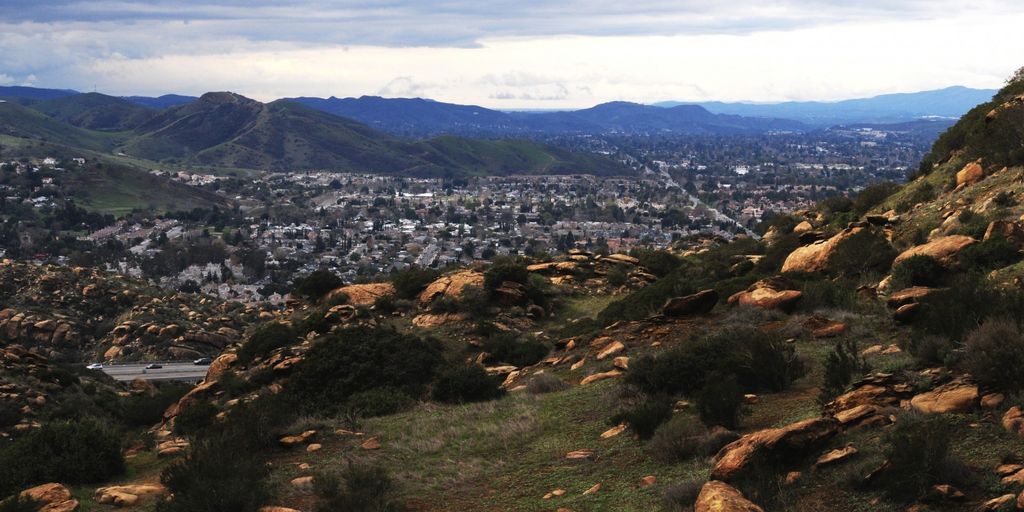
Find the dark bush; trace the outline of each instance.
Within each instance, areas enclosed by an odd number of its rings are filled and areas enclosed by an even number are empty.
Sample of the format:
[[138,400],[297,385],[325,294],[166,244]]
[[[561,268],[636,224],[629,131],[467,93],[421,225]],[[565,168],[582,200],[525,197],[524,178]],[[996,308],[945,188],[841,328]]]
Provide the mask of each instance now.
[[648,445],[648,449],[654,458],[666,463],[675,463],[684,462],[694,457],[708,455],[708,431],[696,418],[686,414],[678,414],[658,427]]
[[414,398],[422,396],[428,383],[432,381],[441,362],[440,345],[434,340],[400,332],[390,327],[377,327],[359,326],[336,331],[313,344],[302,361],[294,367],[286,389],[304,411],[323,413],[337,412],[357,393],[383,387],[399,390]]
[[410,409],[415,405],[415,401],[409,395],[402,391],[391,387],[381,387],[353,394],[350,398],[348,404],[349,411],[360,417],[374,417],[390,415]]
[[712,374],[702,390],[698,393],[696,407],[701,421],[709,427],[720,426],[730,429],[735,429],[738,425],[744,398],[743,388],[737,381],[735,376],[730,374],[722,375]]
[[923,415],[912,413],[907,413],[900,416],[894,425],[888,430],[883,439],[885,454],[888,466],[880,480],[890,495],[900,498],[911,498],[919,496],[932,485],[938,483],[950,483],[943,478],[951,462],[949,450],[951,437],[951,428],[946,418],[942,415]]
[[511,333],[498,333],[484,340],[482,350],[488,353],[487,363],[503,363],[521,367],[532,365],[544,358],[550,351],[549,347],[543,343],[531,337],[521,338]]
[[18,496],[13,496],[0,502],[0,512],[36,512],[40,509],[38,504],[29,499]]
[[318,499],[314,512],[399,512],[407,509],[395,497],[397,487],[385,469],[379,467],[354,465],[350,464],[342,473],[341,478],[328,474],[316,475],[314,479],[314,493]]
[[836,341],[832,351],[826,356],[824,363],[824,375],[821,390],[818,397],[819,403],[824,404],[829,402],[844,392],[853,379],[869,371],[869,367],[860,355],[857,343],[852,339]]
[[611,424],[626,424],[641,439],[648,439],[652,437],[660,425],[669,420],[672,415],[672,401],[666,396],[652,396],[630,407],[619,412],[610,419]]
[[1012,317],[1024,309],[1024,293],[1018,290],[994,288],[983,276],[971,273],[952,277],[948,289],[933,292],[921,300],[922,307],[911,324],[919,333],[930,334],[948,337],[954,340],[963,340],[965,335],[976,328],[988,318],[999,317]]
[[1015,246],[1003,237],[999,236],[994,236],[988,239],[970,246],[963,250],[962,255],[966,266],[970,269],[985,272],[1007,266],[1015,263],[1021,259],[1021,253]]
[[81,420],[49,423],[0,448],[0,496],[7,496],[28,486],[51,482],[71,484],[104,482],[124,472],[124,465],[120,435],[94,420]]
[[893,266],[891,273],[892,277],[892,288],[898,290],[914,286],[921,286],[934,287],[940,285],[944,276],[948,273],[937,260],[929,256],[923,255],[917,255],[906,259]]
[[639,259],[639,265],[646,268],[653,274],[659,277],[664,277],[680,266],[681,262],[680,258],[670,252],[663,250],[637,248],[630,251],[630,255]]
[[1017,322],[1004,318],[994,318],[988,320],[967,335],[965,344],[964,365],[978,383],[990,388],[997,389],[1011,393],[1015,393],[1024,389],[1024,374],[1021,370],[1024,366],[1024,337]]
[[134,395],[124,398],[121,405],[121,418],[127,425],[136,427],[145,426],[151,426],[161,421],[164,413],[168,407],[175,403],[186,393],[191,389],[191,385],[169,382],[160,384],[155,393],[151,395],[147,394]]
[[891,182],[881,182],[867,186],[858,194],[854,200],[853,209],[857,216],[864,215],[873,208],[883,202],[901,188],[898,184]]
[[529,378],[526,384],[528,392],[532,394],[541,394],[559,391],[569,388],[569,384],[560,378],[553,374],[547,373],[537,373]]
[[277,322],[271,322],[257,327],[242,346],[237,351],[238,360],[240,364],[247,364],[258,358],[266,357],[274,350],[288,345],[296,341],[298,335],[291,326]]
[[957,348],[953,341],[946,337],[932,334],[918,334],[911,338],[909,351],[921,365],[926,366],[938,364],[949,364],[954,362],[955,352]]
[[177,434],[193,437],[200,435],[204,430],[213,425],[216,416],[219,412],[218,408],[210,400],[199,400],[180,411],[174,420],[174,429]]
[[312,301],[318,300],[331,291],[342,286],[344,283],[340,278],[333,273],[327,270],[317,270],[304,278],[296,282],[293,293],[306,299]]
[[704,388],[710,374],[735,375],[738,383],[746,389],[779,391],[788,388],[792,381],[807,373],[803,362],[796,356],[794,348],[772,334],[765,333],[754,327],[738,327],[724,330],[702,338],[685,343],[654,358],[646,356],[638,360],[626,377],[626,383],[635,386],[648,393],[689,394]]
[[802,282],[800,288],[803,295],[797,305],[797,311],[814,312],[821,309],[832,309],[853,310],[857,305],[856,285],[848,281],[836,281],[825,279],[812,279]]
[[500,286],[504,282],[508,281],[525,285],[529,284],[529,273],[525,264],[509,260],[500,260],[496,259],[484,272],[484,290],[492,291]]
[[410,300],[415,299],[422,290],[428,285],[440,276],[440,272],[434,269],[427,268],[411,267],[409,269],[397,272],[390,276],[390,280],[395,288],[396,295],[399,299]]
[[464,403],[486,401],[498,398],[505,392],[499,387],[500,383],[493,377],[489,376],[483,368],[477,365],[454,364],[441,372],[433,385],[432,395],[435,400],[446,403]]
[[707,480],[687,480],[667,486],[664,492],[663,500],[663,504],[666,510],[671,511],[689,511],[693,509],[693,505]]
[[6,402],[7,401],[0,403],[0,428],[7,428],[16,425],[22,417],[20,410],[14,403]]
[[625,285],[628,279],[628,272],[621,266],[616,266],[608,271],[605,277],[609,285],[616,288]]

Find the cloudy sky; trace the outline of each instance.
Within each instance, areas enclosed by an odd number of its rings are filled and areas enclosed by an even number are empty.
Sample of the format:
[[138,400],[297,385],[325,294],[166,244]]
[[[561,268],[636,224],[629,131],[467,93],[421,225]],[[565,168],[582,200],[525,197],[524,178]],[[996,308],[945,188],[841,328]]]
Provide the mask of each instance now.
[[1013,70],[1024,65],[1024,5],[1020,0],[805,0],[722,1],[666,0],[444,0],[324,1],[302,0],[147,0],[0,0],[0,84],[93,90],[119,95],[199,94],[211,90],[230,90],[263,100],[292,96],[415,96],[501,108],[571,108],[613,100],[652,102],[664,100],[830,100],[950,86],[998,87]]

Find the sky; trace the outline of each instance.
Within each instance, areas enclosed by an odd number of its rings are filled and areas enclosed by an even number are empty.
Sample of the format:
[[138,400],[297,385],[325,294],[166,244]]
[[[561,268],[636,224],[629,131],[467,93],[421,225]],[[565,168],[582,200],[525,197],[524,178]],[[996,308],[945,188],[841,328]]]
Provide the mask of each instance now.
[[225,89],[264,101],[295,96],[350,96],[421,97],[501,109],[586,107],[608,101],[745,101],[834,100],[962,85],[996,89],[1024,60],[1024,3],[1017,0],[805,0],[722,1],[666,0],[446,0],[322,1],[300,0],[146,0],[0,0],[0,84],[73,89],[119,95],[197,94]]

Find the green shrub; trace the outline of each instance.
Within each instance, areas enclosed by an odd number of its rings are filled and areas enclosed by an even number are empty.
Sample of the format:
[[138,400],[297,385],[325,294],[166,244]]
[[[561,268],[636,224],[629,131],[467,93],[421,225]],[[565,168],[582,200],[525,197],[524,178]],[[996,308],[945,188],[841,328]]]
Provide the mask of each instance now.
[[670,252],[663,250],[636,248],[630,251],[630,255],[637,258],[640,266],[644,267],[659,278],[667,275],[680,266],[681,262],[680,258]]
[[278,322],[270,322],[257,327],[242,346],[237,351],[238,360],[240,364],[248,364],[256,359],[268,356],[273,350],[290,345],[296,341],[298,335],[291,326]]
[[0,502],[0,512],[37,512],[40,508],[38,504],[27,498],[23,498],[19,496],[13,496]]
[[900,416],[895,423],[883,437],[883,444],[888,467],[880,480],[890,495],[900,498],[910,498],[919,496],[932,485],[938,483],[950,483],[943,478],[951,463],[949,450],[952,431],[947,419],[942,415],[923,415],[912,413],[907,413]]
[[658,427],[648,445],[648,449],[654,458],[665,463],[680,463],[695,457],[708,455],[708,434],[706,428],[693,416],[686,414],[678,414]]
[[856,308],[858,304],[855,285],[847,280],[836,281],[818,278],[805,281],[799,286],[803,294],[797,305],[797,311],[813,312],[823,309],[833,309],[852,310]]
[[947,290],[936,290],[921,300],[920,312],[915,315],[912,325],[919,334],[931,334],[948,337],[954,340],[963,340],[965,335],[976,328],[988,318],[1001,317],[1012,317],[1024,309],[1024,293],[1018,290],[994,288],[983,276],[971,273],[953,277]]
[[560,378],[553,374],[547,373],[536,373],[528,379],[526,384],[528,392],[532,394],[541,394],[560,391],[568,388],[569,384]]
[[663,505],[666,510],[674,512],[679,511],[689,511],[693,510],[693,505],[697,499],[706,481],[701,479],[699,480],[688,480],[672,484],[666,487],[663,496]]
[[498,398],[504,394],[496,378],[489,376],[483,368],[477,365],[455,364],[442,371],[433,385],[432,395],[435,400],[446,403],[464,403],[486,401]]
[[968,268],[983,272],[1004,267],[1015,263],[1021,259],[1021,253],[1015,246],[1003,237],[999,236],[994,236],[988,239],[970,246],[963,250],[962,255],[964,263]]
[[14,403],[8,402],[4,402],[0,403],[0,428],[7,428],[16,425],[22,417],[20,410]]
[[318,300],[331,291],[342,286],[344,283],[340,278],[331,272],[326,270],[317,270],[304,278],[296,282],[293,293],[306,299],[312,301]]
[[844,392],[854,377],[862,375],[869,371],[869,367],[860,355],[857,343],[853,338],[836,342],[832,351],[826,357],[824,364],[824,374],[822,386],[818,399],[819,403],[826,404]]
[[49,423],[0,448],[0,496],[7,496],[27,486],[51,482],[74,484],[103,482],[123,473],[124,467],[120,435],[94,420],[81,420]]
[[314,479],[314,493],[318,499],[314,512],[334,512],[338,511],[355,512],[400,512],[407,509],[395,497],[397,487],[385,469],[375,466],[349,465],[342,473],[341,478],[328,474],[317,474]]
[[295,366],[285,389],[302,410],[321,413],[338,412],[357,393],[383,387],[399,390],[413,398],[422,396],[428,383],[432,381],[441,362],[440,345],[434,340],[400,332],[391,327],[377,327],[359,326],[336,331],[313,344],[302,361]]
[[672,401],[665,396],[653,396],[629,408],[620,411],[609,420],[613,424],[626,424],[641,439],[650,439],[655,433],[659,426],[670,419],[672,415]]
[[521,367],[533,365],[545,357],[550,351],[549,347],[543,343],[531,337],[520,338],[512,333],[498,333],[484,340],[482,350],[490,355],[485,360],[489,363],[503,363]]
[[399,299],[410,300],[415,299],[424,288],[440,276],[440,272],[434,269],[426,268],[412,267],[405,270],[393,273],[390,277],[391,282],[395,288],[396,295]]
[[645,356],[638,360],[626,377],[625,382],[651,394],[689,394],[704,388],[710,374],[734,375],[738,383],[746,389],[779,391],[788,388],[792,381],[803,376],[807,372],[804,364],[796,355],[794,348],[772,334],[765,333],[754,327],[738,327],[724,330],[683,344],[656,357]]
[[879,204],[883,203],[886,199],[899,190],[900,186],[892,182],[880,182],[868,186],[858,193],[854,200],[853,209],[857,216],[862,216]]
[[734,375],[728,374],[724,375],[712,374],[702,390],[698,393],[696,407],[701,421],[709,427],[720,426],[730,429],[735,429],[738,425],[744,398],[744,391]]
[[161,421],[164,413],[168,407],[175,403],[191,389],[189,385],[178,383],[168,382],[160,385],[154,394],[142,394],[129,396],[123,399],[121,405],[121,418],[128,426],[151,426]]
[[607,272],[606,278],[609,285],[617,288],[625,285],[628,279],[628,272],[621,266],[616,266]]
[[963,235],[970,236],[977,239],[981,239],[984,235],[989,224],[989,220],[986,215],[977,213],[969,209],[965,209],[958,215],[957,219],[960,224],[959,233]]
[[177,434],[193,437],[200,434],[213,424],[219,411],[215,404],[208,400],[199,400],[180,411],[174,420],[174,429]]
[[402,391],[391,387],[381,387],[353,394],[348,401],[349,410],[360,417],[376,417],[390,415],[410,409],[415,405],[415,401],[409,395]]
[[484,272],[484,290],[491,291],[501,286],[502,283],[508,281],[525,285],[529,284],[529,273],[525,264],[509,260],[500,260],[496,259]]
[[933,287],[941,285],[943,277],[948,273],[937,260],[932,257],[924,255],[917,255],[906,259],[893,266],[891,273],[892,277],[892,289],[898,290],[914,286],[922,286]]
[[911,338],[909,349],[910,353],[914,356],[917,362],[923,366],[928,366],[938,364],[950,364],[954,362],[956,346],[953,341],[946,337],[932,334],[923,334],[919,333]]
[[1024,335],[1015,321],[1002,318],[988,320],[967,335],[965,345],[964,364],[974,379],[980,384],[989,388],[998,389],[1014,394],[1024,389],[1024,374],[1021,370],[1024,366]]

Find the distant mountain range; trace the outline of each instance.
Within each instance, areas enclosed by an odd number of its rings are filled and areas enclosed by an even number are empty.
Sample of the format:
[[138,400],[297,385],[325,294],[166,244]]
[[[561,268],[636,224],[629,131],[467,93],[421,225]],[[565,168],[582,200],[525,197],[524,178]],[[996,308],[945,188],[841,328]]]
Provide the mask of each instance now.
[[955,120],[978,104],[988,102],[997,91],[993,89],[974,89],[958,86],[936,90],[910,93],[887,94],[868,98],[829,102],[740,103],[707,102],[699,103],[675,102],[660,102],[657,106],[672,108],[687,104],[699,105],[714,113],[758,117],[772,117],[796,120],[813,126],[826,126],[851,123],[900,123],[926,117],[943,117]]
[[280,100],[265,104],[236,94],[224,92],[206,94],[192,102],[157,110],[124,99],[95,93],[44,96],[52,99],[15,98],[0,104],[0,134],[86,150],[118,154],[165,164],[272,170],[322,169],[424,176],[585,173],[599,175],[631,175],[631,169],[607,157],[589,153],[578,153],[523,140],[480,141],[448,136],[419,141],[401,140],[352,120],[317,111],[292,101]]

